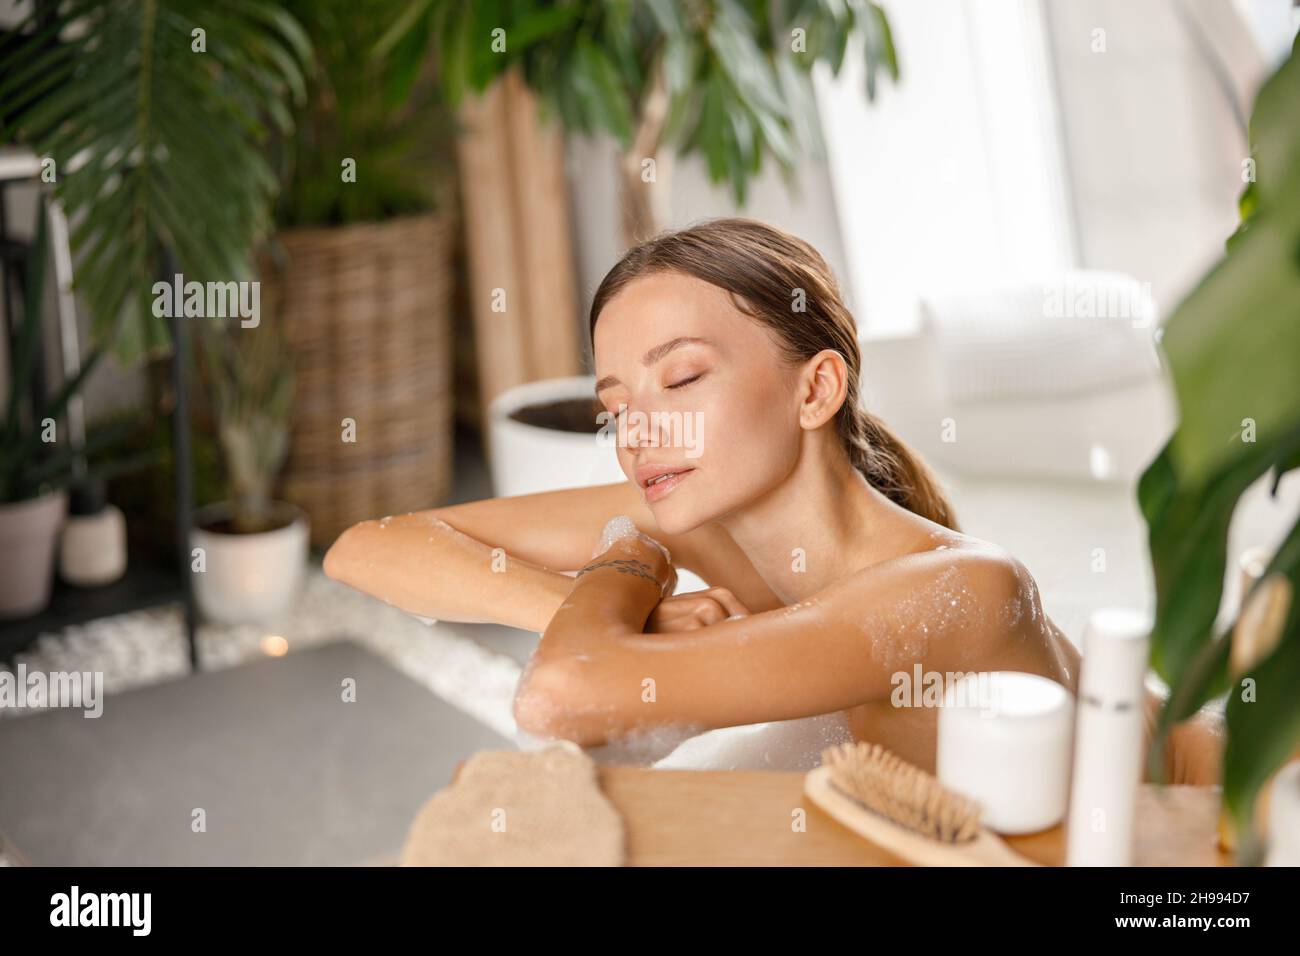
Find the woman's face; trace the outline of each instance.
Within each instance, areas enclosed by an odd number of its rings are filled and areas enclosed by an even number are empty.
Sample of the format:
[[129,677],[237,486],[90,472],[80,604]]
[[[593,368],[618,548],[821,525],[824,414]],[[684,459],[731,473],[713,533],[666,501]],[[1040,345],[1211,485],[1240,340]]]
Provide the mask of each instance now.
[[732,512],[764,495],[791,473],[798,455],[800,438],[796,371],[780,361],[779,349],[766,328],[736,308],[727,292],[699,279],[674,273],[659,273],[635,279],[606,304],[594,329],[594,353],[598,398],[607,412],[622,415],[607,425],[624,473],[640,490],[665,534],[680,534]]

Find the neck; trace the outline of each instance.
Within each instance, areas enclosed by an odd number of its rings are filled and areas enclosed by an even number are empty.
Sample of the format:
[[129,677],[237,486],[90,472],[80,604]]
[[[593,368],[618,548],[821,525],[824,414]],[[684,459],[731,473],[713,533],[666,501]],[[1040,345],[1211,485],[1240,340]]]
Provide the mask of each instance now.
[[870,562],[870,555],[879,548],[878,538],[891,505],[852,465],[843,451],[809,434],[791,476],[760,499],[720,520],[771,590],[786,604],[803,600]]

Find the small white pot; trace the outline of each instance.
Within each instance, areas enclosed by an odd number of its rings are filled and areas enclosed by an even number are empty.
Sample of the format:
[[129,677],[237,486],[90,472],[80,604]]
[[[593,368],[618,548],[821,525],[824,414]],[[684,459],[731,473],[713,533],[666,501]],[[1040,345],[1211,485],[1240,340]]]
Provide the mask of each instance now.
[[302,588],[309,551],[309,522],[304,512],[289,503],[275,502],[275,508],[284,523],[273,530],[248,534],[240,534],[209,530],[204,526],[230,519],[230,504],[224,502],[201,509],[195,513],[191,536],[191,549],[202,549],[202,555],[191,554],[192,579],[196,603],[206,619],[225,624],[242,624],[271,618],[290,607]]
[[488,424],[490,468],[496,496],[506,497],[568,488],[593,486],[625,480],[613,445],[599,443],[596,433],[599,424],[593,420],[590,434],[539,427],[513,420],[510,414],[524,407],[569,399],[594,399],[594,375],[544,380],[517,386],[501,394],[490,403]]

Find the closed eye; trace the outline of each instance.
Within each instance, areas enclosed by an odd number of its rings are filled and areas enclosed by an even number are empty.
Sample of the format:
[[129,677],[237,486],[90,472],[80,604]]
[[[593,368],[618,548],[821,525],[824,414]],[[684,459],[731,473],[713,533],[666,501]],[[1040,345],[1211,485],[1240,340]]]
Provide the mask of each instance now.
[[678,382],[667,386],[670,389],[677,389],[690,384],[702,378],[705,373],[700,373]]

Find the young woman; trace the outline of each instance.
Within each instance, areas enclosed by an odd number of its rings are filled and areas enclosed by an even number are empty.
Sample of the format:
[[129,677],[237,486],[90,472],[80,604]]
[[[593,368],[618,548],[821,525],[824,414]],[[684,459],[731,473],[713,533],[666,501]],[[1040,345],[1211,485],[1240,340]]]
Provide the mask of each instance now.
[[[1016,559],[995,545],[961,534],[951,506],[924,463],[859,403],[860,356],[856,326],[822,257],[807,243],[756,221],[726,218],[660,236],[629,251],[602,281],[589,313],[599,400],[620,424],[617,454],[626,483],[477,502],[356,525],[326,554],[326,573],[420,616],[457,621],[493,621],[544,633],[516,692],[515,719],[530,734],[597,746],[666,728],[685,733],[835,714],[852,737],[881,743],[909,761],[933,771],[937,710],[892,702],[898,674],[1016,670],[1042,675],[1076,691],[1079,653],[1043,612],[1034,580]],[[1217,780],[1220,734],[1207,717],[1178,726],[1167,750],[1166,769],[1176,782]],[[691,570],[711,586],[707,590],[670,596],[677,568]]]

